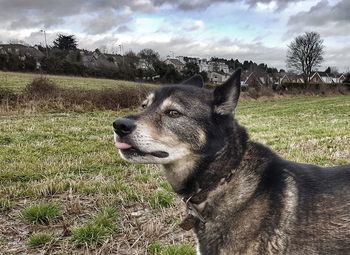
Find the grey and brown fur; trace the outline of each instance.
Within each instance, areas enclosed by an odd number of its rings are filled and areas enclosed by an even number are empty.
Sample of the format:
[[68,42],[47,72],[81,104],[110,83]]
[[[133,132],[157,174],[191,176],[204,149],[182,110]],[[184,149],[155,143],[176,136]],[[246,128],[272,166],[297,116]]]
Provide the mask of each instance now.
[[240,93],[240,71],[236,71],[226,83],[218,87],[213,91],[201,88],[202,82],[200,77],[196,76],[181,85],[161,87],[148,97],[143,104],[143,111],[137,114],[118,119],[113,124],[116,133],[115,137],[117,147],[128,145],[132,147],[119,150],[121,156],[129,162],[144,163],[153,163],[162,165],[166,176],[175,191],[179,196],[192,200],[192,204],[205,220],[195,219],[193,228],[198,240],[198,254],[310,254],[350,254],[350,165],[337,167],[325,168],[283,160],[267,147],[249,140],[245,129],[238,124],[234,117],[234,113]]

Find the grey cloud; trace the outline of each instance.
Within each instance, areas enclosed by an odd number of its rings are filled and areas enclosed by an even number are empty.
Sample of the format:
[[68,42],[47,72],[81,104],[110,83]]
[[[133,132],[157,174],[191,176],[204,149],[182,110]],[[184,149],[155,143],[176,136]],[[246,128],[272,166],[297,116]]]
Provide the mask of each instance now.
[[332,48],[328,48],[325,55],[325,61],[324,66],[335,66],[340,68],[339,71],[342,72],[350,72],[350,65],[349,61],[350,57],[350,46],[344,46],[346,47]]
[[[11,20],[15,17],[28,17],[33,16],[45,23],[45,19],[40,20],[40,17],[54,17],[58,18],[89,13],[97,13],[112,10],[117,11],[121,11],[128,9],[133,12],[150,12],[163,5],[169,5],[182,10],[194,10],[206,8],[214,4],[221,3],[229,3],[244,2],[254,7],[259,2],[268,3],[274,0],[196,0],[192,1],[184,0],[151,0],[147,1],[131,0],[86,0],[88,1],[80,0],[63,0],[59,1],[55,0],[24,0],[0,0],[0,19],[5,20]],[[284,7],[289,3],[301,0],[283,0],[275,2],[280,6]]]
[[[96,20],[100,21],[106,18],[104,15],[106,12],[113,11],[122,16],[128,15],[131,16],[133,12],[137,11],[142,12],[148,12],[154,9],[152,3],[141,1],[136,1],[121,0],[117,1],[109,0],[101,0],[103,1],[93,0],[86,1],[80,0],[64,0],[58,1],[48,0],[44,1],[38,0],[14,0],[10,1],[6,0],[0,0],[0,22],[10,24],[8,28],[12,29],[19,28],[26,28],[32,26],[39,26],[49,28],[61,24],[63,19],[67,17],[78,16],[78,20],[84,15],[90,14],[96,16]],[[91,33],[95,33],[104,30],[100,28],[92,29]],[[103,22],[108,26],[110,26],[109,21]]]
[[[288,25],[294,30],[300,27],[322,27],[326,25],[334,23],[338,26],[341,26],[350,22],[350,0],[343,0],[339,2],[333,6],[329,4],[328,0],[323,0],[319,2],[308,11],[301,12],[289,18]],[[328,27],[333,28],[333,25]]]
[[42,27],[49,28],[55,25],[61,24],[64,22],[63,18],[49,16],[37,17],[31,17],[25,16],[23,17],[19,17],[9,22],[9,29],[14,29],[12,30],[24,28]]
[[[103,13],[110,12],[115,12],[120,16],[128,15],[131,20],[134,12],[146,13],[154,11],[158,8],[166,5],[186,11],[204,9],[218,3],[231,3],[244,2],[248,4],[252,7],[256,6],[258,2],[268,3],[274,0],[196,0],[192,1],[184,0],[151,0],[147,1],[131,0],[86,0],[63,0],[59,1],[55,0],[10,0],[0,0],[0,22],[6,27],[10,29],[36,27],[52,28],[59,25],[68,17],[77,17],[78,22],[85,15],[95,16],[97,21],[96,28],[91,26],[86,26],[86,31],[93,34],[106,32],[113,28],[112,17],[105,17]],[[286,7],[288,3],[295,2],[301,0],[284,0],[276,2],[280,8]],[[115,28],[123,22],[113,19],[117,23]],[[94,22],[87,21],[88,25]],[[102,19],[108,19],[103,22]],[[106,25],[105,29],[102,27]]]
[[132,31],[129,27],[125,25],[122,25],[118,27],[116,31],[119,33],[123,33]]
[[[303,0],[280,0],[276,1],[276,2],[278,10],[281,10],[287,7],[289,3],[294,3],[302,1],[305,1]],[[251,6],[255,6],[259,3],[269,4],[269,3],[273,1],[269,0],[246,0],[246,3],[250,5]]]
[[[169,0],[154,0],[153,3],[157,6],[161,6],[165,4],[168,4],[174,6],[179,9],[183,10],[188,11],[192,10],[205,9],[214,4],[221,3],[231,3],[244,2],[249,5],[249,6],[254,7],[259,3],[264,3],[268,4],[274,0],[197,0],[193,1],[183,0],[175,0],[177,1]],[[302,1],[304,0],[278,0],[280,1],[275,1],[277,5],[280,10],[285,8],[288,4]]]
[[115,12],[111,11],[107,11],[102,13],[101,13],[97,16],[98,15],[93,15],[93,16],[82,20],[81,23],[84,28],[84,31],[88,34],[102,34],[111,30],[117,27],[126,23],[130,20],[130,16],[128,15],[121,15]]
[[350,7],[350,0],[342,0],[332,6],[328,0],[322,0],[306,11],[304,11],[290,17],[288,21],[288,29],[282,38],[290,41],[294,37],[307,31],[313,31],[317,32],[325,39],[326,55],[328,54],[328,60],[332,61],[338,58],[339,60],[339,66],[345,66],[344,57],[346,53],[344,52],[335,58],[334,55],[329,53],[328,45],[333,45],[332,41],[335,42],[335,40],[339,42],[343,40],[345,46],[349,38],[350,24]]

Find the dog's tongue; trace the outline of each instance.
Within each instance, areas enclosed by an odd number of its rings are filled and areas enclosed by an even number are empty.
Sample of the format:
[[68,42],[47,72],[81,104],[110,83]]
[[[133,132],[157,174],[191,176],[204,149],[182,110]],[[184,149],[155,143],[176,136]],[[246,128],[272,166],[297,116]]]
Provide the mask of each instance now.
[[132,147],[131,145],[124,143],[119,142],[115,142],[115,147],[118,149],[128,149]]

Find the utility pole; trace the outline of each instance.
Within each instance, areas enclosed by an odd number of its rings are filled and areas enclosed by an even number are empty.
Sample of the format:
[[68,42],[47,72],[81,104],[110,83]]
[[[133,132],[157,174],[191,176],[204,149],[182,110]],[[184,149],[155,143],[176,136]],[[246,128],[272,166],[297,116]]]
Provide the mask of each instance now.
[[120,49],[120,52],[122,56],[123,64],[124,66],[124,48],[122,44],[119,45]]
[[45,42],[46,52],[46,57],[48,57],[48,49],[47,42],[46,31],[45,30],[41,30],[39,31],[44,33]]

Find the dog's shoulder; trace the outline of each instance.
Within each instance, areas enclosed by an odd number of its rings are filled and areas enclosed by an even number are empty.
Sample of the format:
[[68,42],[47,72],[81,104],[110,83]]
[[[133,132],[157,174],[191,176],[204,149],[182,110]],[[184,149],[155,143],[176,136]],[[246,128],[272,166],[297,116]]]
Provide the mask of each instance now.
[[255,153],[262,159],[263,167],[259,170],[261,174],[260,190],[272,190],[276,192],[284,190],[287,183],[293,183],[299,191],[307,196],[314,194],[325,194],[323,193],[335,194],[345,189],[350,191],[350,165],[331,167],[321,167],[316,165],[299,163],[282,159],[270,149],[260,144],[254,144]]

